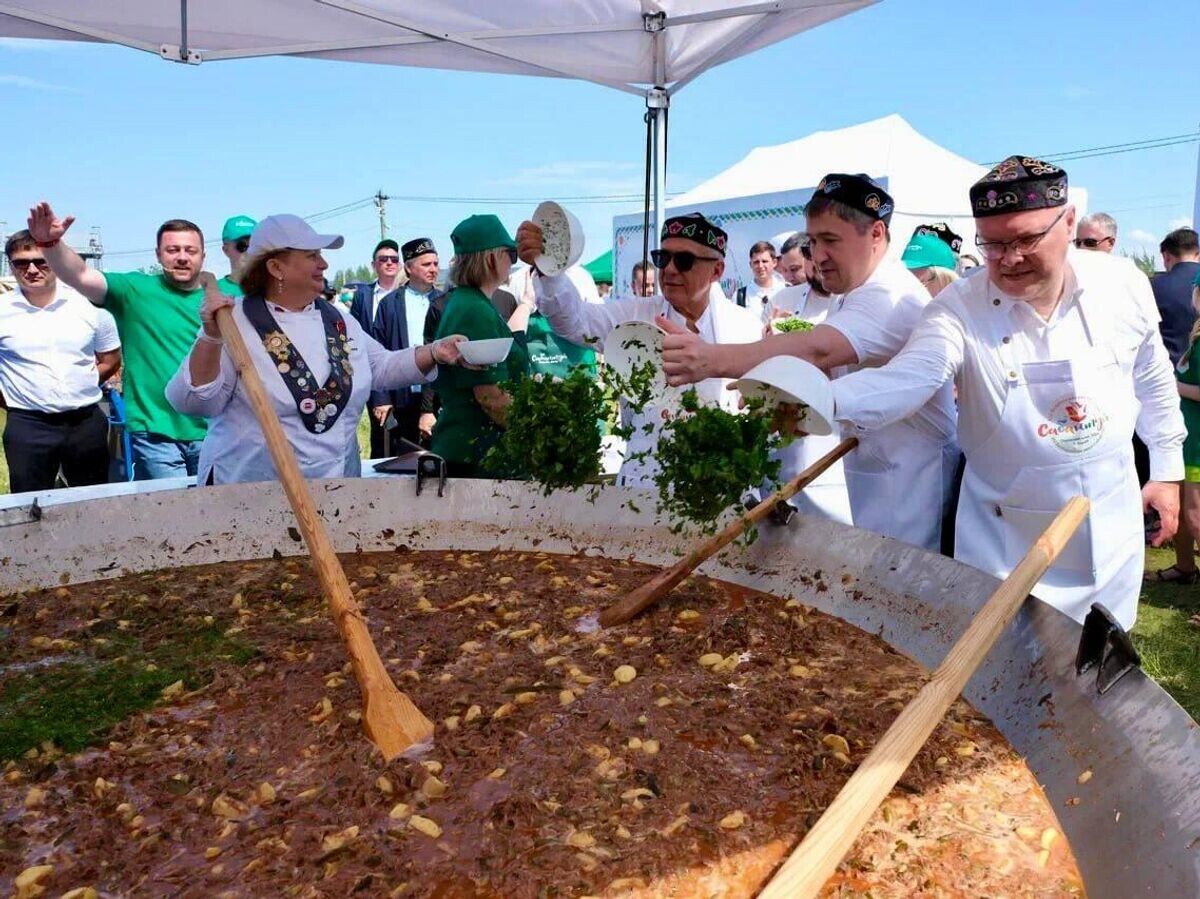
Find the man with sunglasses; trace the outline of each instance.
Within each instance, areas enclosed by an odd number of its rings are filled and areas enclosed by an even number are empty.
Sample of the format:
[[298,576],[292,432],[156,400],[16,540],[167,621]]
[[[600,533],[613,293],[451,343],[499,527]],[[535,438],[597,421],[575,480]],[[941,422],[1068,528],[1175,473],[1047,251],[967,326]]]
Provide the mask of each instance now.
[[[372,255],[372,266],[376,274],[376,280],[368,284],[361,284],[356,288],[350,309],[351,314],[368,334],[373,333],[381,304],[384,298],[404,284],[401,274],[399,243],[389,238],[384,238],[377,243]],[[384,456],[384,424],[391,409],[391,404],[376,404],[372,402],[368,405],[370,425],[370,458],[380,458]]]
[[[435,285],[440,271],[439,256],[431,238],[419,237],[408,241],[399,248],[408,282],[382,298],[374,322],[372,336],[390,351],[422,345],[426,321],[431,305],[444,295]],[[396,420],[398,436],[412,443],[428,446],[436,419],[436,395],[432,385],[421,384],[389,391],[373,391],[371,398],[374,422],[383,423],[390,412]]]
[[58,218],[49,203],[43,201],[30,209],[29,230],[58,278],[113,315],[120,329],[125,364],[123,388],[135,475],[138,480],[195,476],[207,424],[201,419],[179,413],[165,400],[165,387],[191,349],[200,328],[199,309],[205,295],[199,281],[204,268],[204,237],[198,225],[186,219],[170,219],[159,226],[156,236],[156,256],[161,272],[102,272],[89,266],[63,239],[75,217]]
[[[711,291],[724,272],[727,233],[698,213],[668,218],[661,234],[660,249],[651,252],[662,294],[650,297],[627,297],[596,304],[585,301],[566,273],[535,279],[536,304],[556,335],[574,344],[593,347],[601,343],[615,327],[626,322],[641,321],[692,332],[713,343],[747,343],[759,338],[762,326],[758,316]],[[661,427],[669,409],[653,406],[634,416],[622,410],[633,430],[617,482],[627,486],[652,487],[657,467],[653,459]],[[735,411],[740,400],[736,392],[727,390],[728,379],[714,378],[695,385],[701,401]],[[517,231],[518,254],[532,266],[545,247],[540,227],[525,221]]]
[[69,487],[106,483],[108,478],[109,460],[106,417],[98,405],[102,395],[100,387],[120,367],[121,353],[116,324],[110,314],[92,306],[83,297],[61,291],[56,277],[29,231],[19,231],[6,240],[5,253],[16,280],[19,292],[0,299],[0,404],[9,410],[2,440],[13,493],[53,489],[60,469]]
[[[865,174],[830,173],[823,178],[805,210],[809,250],[823,289],[838,295],[825,320],[810,331],[775,334],[747,346],[712,346],[689,334],[668,334],[663,341],[663,367],[671,384],[683,384],[710,377],[737,377],[774,355],[795,355],[836,376],[859,368],[883,365],[902,349],[931,297],[920,283],[889,251],[893,200],[883,187]],[[941,547],[942,520],[959,455],[955,441],[955,415],[951,387],[946,383],[905,419],[860,439],[860,446],[845,457],[843,466],[854,525],[936,551]]]
[[1082,217],[1078,222],[1074,244],[1077,249],[1088,250],[1110,254],[1114,253],[1115,244],[1117,237],[1117,221],[1111,216],[1102,212],[1097,212]]
[[[1001,578],[1007,575],[1070,497],[1081,494],[1091,501],[1088,517],[1034,591],[1042,599],[1081,622],[1094,601],[1104,604],[1126,629],[1134,624],[1144,561],[1142,512],[1154,508],[1162,521],[1152,543],[1162,546],[1177,530],[1185,432],[1172,368],[1158,331],[1158,318],[1147,278],[1117,257],[1070,250],[1076,213],[1068,201],[1066,172],[1032,157],[1013,156],[999,164],[969,190],[977,231],[976,243],[986,261],[986,273],[950,284],[929,306],[904,349],[887,365],[833,381],[837,418],[869,433],[909,416],[952,380],[958,390],[960,442],[967,461],[957,513],[955,557]],[[1152,481],[1139,491],[1130,441],[1135,429],[1149,448]]]
[[242,296],[240,285],[232,279],[237,272],[243,256],[249,247],[250,237],[257,223],[254,219],[243,215],[228,218],[222,229],[222,250],[230,264],[230,274],[217,280],[218,286],[221,291],[232,296]]

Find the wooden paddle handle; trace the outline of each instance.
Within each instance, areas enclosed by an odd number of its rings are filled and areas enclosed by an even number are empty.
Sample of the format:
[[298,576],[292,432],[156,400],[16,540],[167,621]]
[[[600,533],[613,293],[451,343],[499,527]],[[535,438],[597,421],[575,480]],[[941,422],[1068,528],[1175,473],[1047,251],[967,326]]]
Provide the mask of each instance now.
[[[351,660],[354,673],[362,691],[365,705],[363,720],[369,736],[389,759],[406,748],[415,740],[372,731],[378,729],[371,705],[377,699],[384,703],[396,700],[389,694],[398,693],[379,656],[324,525],[317,511],[291,445],[283,431],[276,412],[229,307],[217,310],[216,318],[225,346],[238,370],[242,386],[259,422],[270,454],[311,556],[314,567]],[[433,726],[403,695],[399,694],[421,720],[408,722],[406,731],[420,740],[432,737]]]
[[719,532],[701,543],[671,568],[659,573],[617,603],[604,610],[599,617],[599,623],[606,628],[625,623],[664,596],[687,577],[694,569],[735,540],[748,528],[768,516],[777,504],[792,497],[822,474],[835,462],[859,444],[857,438],[852,437],[844,440],[773,494]]
[[922,689],[904,709],[760,895],[758,899],[806,899],[817,896],[877,808],[888,795],[1043,574],[1050,567],[1088,513],[1090,503],[1078,495],[1068,502],[1018,565],[986,602]]

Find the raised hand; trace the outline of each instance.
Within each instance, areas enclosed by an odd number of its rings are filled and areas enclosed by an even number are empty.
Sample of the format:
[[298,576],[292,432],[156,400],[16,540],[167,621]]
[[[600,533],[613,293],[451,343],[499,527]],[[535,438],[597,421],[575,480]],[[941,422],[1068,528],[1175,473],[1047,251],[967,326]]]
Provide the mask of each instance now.
[[54,243],[62,238],[75,220],[74,216],[68,216],[64,219],[57,218],[49,203],[45,201],[41,201],[30,209],[27,226],[35,242],[47,244]]
[[529,221],[525,221],[518,227],[516,235],[518,257],[531,266],[535,266],[535,260],[544,253],[544,238],[542,230],[539,226]]

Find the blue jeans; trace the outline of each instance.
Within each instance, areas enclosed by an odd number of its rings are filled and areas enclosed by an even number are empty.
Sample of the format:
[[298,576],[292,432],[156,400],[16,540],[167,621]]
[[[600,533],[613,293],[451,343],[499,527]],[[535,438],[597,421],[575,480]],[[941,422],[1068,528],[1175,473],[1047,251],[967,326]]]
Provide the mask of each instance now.
[[165,436],[146,432],[129,432],[135,480],[145,480],[189,476],[196,477],[202,441],[177,441]]

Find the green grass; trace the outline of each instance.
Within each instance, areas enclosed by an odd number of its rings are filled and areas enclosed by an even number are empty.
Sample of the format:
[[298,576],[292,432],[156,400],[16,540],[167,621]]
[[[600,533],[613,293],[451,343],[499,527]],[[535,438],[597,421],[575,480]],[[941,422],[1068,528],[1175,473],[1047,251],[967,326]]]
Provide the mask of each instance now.
[[187,630],[145,652],[133,641],[111,643],[104,658],[94,659],[81,656],[79,661],[47,668],[41,667],[4,677],[0,685],[0,760],[18,757],[47,740],[65,752],[75,752],[104,738],[116,724],[135,713],[155,705],[165,687],[181,679],[189,690],[208,684],[216,661],[243,664],[258,655],[254,645],[227,637],[215,626],[198,630]]
[[[1189,623],[1189,618],[1200,612],[1200,586],[1183,586],[1149,583],[1144,586],[1133,638],[1142,659],[1142,669],[1172,695],[1196,720],[1200,721],[1200,630]],[[1149,549],[1146,564],[1147,571],[1169,567],[1174,561],[1174,552],[1167,550]]]

